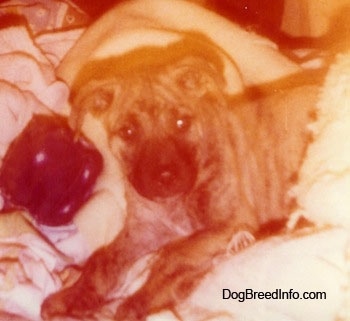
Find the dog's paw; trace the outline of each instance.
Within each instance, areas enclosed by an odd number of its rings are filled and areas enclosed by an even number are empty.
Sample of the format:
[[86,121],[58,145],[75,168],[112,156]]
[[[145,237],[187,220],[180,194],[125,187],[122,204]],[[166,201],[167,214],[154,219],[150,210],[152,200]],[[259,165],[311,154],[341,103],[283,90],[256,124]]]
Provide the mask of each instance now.
[[246,231],[242,230],[244,231],[239,231],[233,235],[230,241],[227,246],[226,250],[227,254],[234,254],[242,250],[255,242],[255,237],[248,231]]
[[[148,308],[147,297],[142,296],[136,294],[126,299],[120,306],[119,306],[113,320],[120,321],[145,321],[148,313],[147,312]],[[152,298],[148,297],[148,301]]]
[[85,316],[92,315],[101,305],[102,304],[100,299],[95,293],[91,293],[87,291],[78,291],[74,288],[68,288],[53,294],[46,298],[41,307],[41,315],[43,320],[50,320],[55,319],[58,317],[72,317],[81,320],[81,318]]

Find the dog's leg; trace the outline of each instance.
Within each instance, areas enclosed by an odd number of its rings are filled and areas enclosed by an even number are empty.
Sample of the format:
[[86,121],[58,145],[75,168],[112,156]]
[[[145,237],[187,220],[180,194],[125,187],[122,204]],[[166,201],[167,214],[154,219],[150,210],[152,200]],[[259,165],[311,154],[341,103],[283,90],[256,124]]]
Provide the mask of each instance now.
[[[203,205],[198,213],[200,220],[207,227],[185,239],[167,245],[160,251],[158,260],[154,264],[149,278],[145,285],[119,307],[115,316],[116,321],[141,321],[146,319],[147,315],[159,312],[164,309],[174,310],[177,304],[186,299],[196,287],[203,277],[211,270],[217,256],[229,253],[248,245],[254,240],[250,233],[255,231],[257,227],[254,213],[260,212],[263,217],[271,215],[272,218],[285,218],[290,209],[289,203],[284,200],[286,192],[290,186],[290,177],[298,168],[307,143],[308,132],[306,126],[310,121],[314,107],[315,87],[297,88],[297,89],[260,101],[260,107],[265,107],[262,115],[258,113],[253,115],[257,120],[251,124],[253,117],[246,116],[252,113],[252,108],[250,104],[242,111],[243,117],[233,118],[233,144],[235,152],[239,156],[226,159],[221,165],[230,164],[233,170],[223,171],[210,184],[210,194],[202,193]],[[266,162],[266,153],[276,156],[271,159],[283,164],[282,170],[277,166],[274,172],[264,171]],[[267,149],[261,149],[261,141],[255,141],[257,130],[265,140]],[[271,198],[271,202],[266,205],[256,195],[261,195]],[[207,208],[208,215],[202,216],[202,210]],[[276,137],[282,140],[278,145],[274,144]],[[294,152],[292,156],[284,151],[290,149]],[[235,158],[239,160],[237,165],[233,166]],[[257,207],[250,210],[250,206]],[[248,202],[252,199],[258,201]],[[279,179],[280,183],[274,180]],[[243,120],[248,117],[248,121]],[[283,147],[281,151],[280,143]],[[206,200],[211,197],[211,201]],[[266,209],[266,213],[261,213]],[[251,127],[252,131],[248,132]]]
[[[203,230],[187,238],[168,244],[160,251],[158,260],[154,264],[147,282],[143,287],[130,297],[119,307],[115,316],[115,320],[120,321],[140,321],[145,320],[148,315],[158,312],[164,309],[174,310],[177,304],[180,303],[189,296],[199,283],[202,278],[210,271],[215,263],[215,257],[227,254],[227,246],[233,236],[245,231],[245,235],[249,235],[251,228],[248,226],[229,226],[223,224],[209,230]],[[254,238],[249,237],[243,242],[247,247]]]
[[[91,256],[85,265],[82,273],[77,282],[70,287],[62,290],[49,296],[44,302],[42,306],[41,313],[44,320],[49,319],[54,316],[77,316],[81,317],[94,311],[103,305],[105,297],[112,286],[114,286],[117,280],[113,280],[116,271],[119,267],[119,271],[118,277],[122,279],[122,271],[128,269],[128,263],[125,257],[119,253],[120,249],[120,245],[127,241],[126,235],[122,232],[123,235],[119,236],[111,245],[100,249]],[[113,261],[115,266],[112,265]]]
[[57,316],[72,316],[80,318],[87,315],[92,315],[102,307],[105,303],[106,298],[111,291],[120,287],[123,283],[127,272],[135,261],[146,254],[156,250],[165,243],[169,241],[166,237],[159,236],[156,231],[152,230],[153,225],[137,221],[131,217],[118,237],[109,245],[98,250],[90,257],[85,265],[81,275],[77,282],[70,287],[53,294],[46,299],[42,306],[42,316],[45,320]]

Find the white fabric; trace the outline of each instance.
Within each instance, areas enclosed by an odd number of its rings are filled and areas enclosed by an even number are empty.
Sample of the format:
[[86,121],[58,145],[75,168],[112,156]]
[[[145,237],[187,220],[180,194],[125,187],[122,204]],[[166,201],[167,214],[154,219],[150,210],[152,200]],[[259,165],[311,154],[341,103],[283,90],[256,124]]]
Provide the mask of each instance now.
[[[298,66],[280,54],[276,45],[270,41],[253,33],[244,30],[238,26],[203,8],[186,1],[176,0],[133,0],[110,11],[90,27],[75,47],[65,59],[58,71],[59,76],[65,79],[68,83],[72,83],[77,73],[83,65],[97,54],[112,55],[119,51],[119,45],[129,41],[128,50],[132,45],[135,49],[142,45],[142,41],[135,39],[132,30],[147,32],[155,30],[166,32],[175,32],[181,35],[187,32],[198,32],[206,35],[216,45],[232,59],[243,78],[244,84],[250,85],[278,79],[286,75],[300,71]],[[157,37],[154,37],[153,44],[157,44]],[[231,74],[225,76],[229,78]]]

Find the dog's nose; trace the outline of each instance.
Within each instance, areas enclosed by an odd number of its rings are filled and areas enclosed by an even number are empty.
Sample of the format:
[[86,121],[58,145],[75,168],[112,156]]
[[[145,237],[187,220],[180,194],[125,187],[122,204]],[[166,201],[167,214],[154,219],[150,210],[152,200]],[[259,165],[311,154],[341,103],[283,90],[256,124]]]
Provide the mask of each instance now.
[[150,199],[158,197],[170,197],[178,194],[182,194],[188,192],[192,189],[196,179],[197,173],[197,168],[194,156],[189,147],[183,144],[169,141],[165,144],[145,144],[135,161],[129,180],[139,194]]

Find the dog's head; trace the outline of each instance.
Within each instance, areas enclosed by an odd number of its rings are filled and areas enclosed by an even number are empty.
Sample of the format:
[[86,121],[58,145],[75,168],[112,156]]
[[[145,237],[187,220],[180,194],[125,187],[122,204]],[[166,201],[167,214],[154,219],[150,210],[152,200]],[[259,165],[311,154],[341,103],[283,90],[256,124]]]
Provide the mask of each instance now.
[[220,61],[214,53],[209,51],[199,53],[192,50],[188,55],[188,46],[181,45],[177,48],[172,48],[171,52],[175,53],[171,57],[160,50],[155,51],[151,48],[134,51],[121,59],[113,57],[91,61],[82,71],[73,86],[71,124],[78,131],[84,120],[84,116],[88,113],[101,120],[107,133],[111,150],[120,163],[126,177],[139,194],[149,199],[164,198],[188,193],[196,183],[198,174],[206,160],[207,155],[214,153],[207,148],[215,148],[212,142],[213,134],[210,130],[217,121],[216,115],[220,108],[225,108],[226,100],[222,90],[224,83]]

